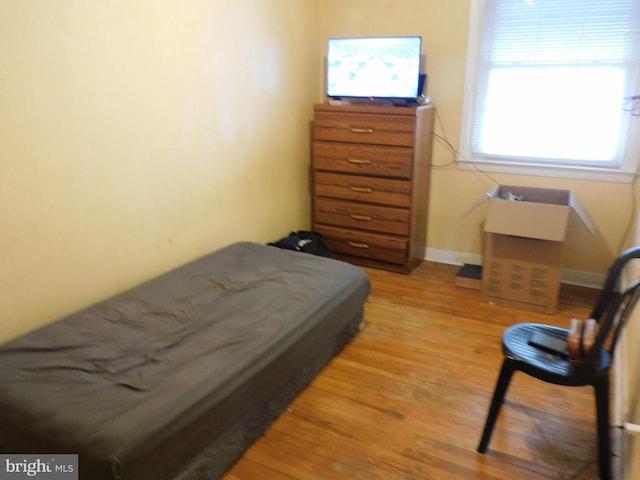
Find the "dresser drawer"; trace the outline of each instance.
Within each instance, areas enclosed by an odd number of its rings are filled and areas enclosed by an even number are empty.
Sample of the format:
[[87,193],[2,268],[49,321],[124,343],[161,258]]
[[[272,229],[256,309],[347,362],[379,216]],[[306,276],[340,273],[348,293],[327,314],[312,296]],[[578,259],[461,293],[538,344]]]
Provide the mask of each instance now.
[[380,204],[399,207],[409,207],[411,203],[411,183],[407,180],[390,179],[352,175],[347,175],[316,171],[314,175],[315,181],[315,196],[329,197],[334,198]]
[[408,179],[411,177],[412,167],[413,150],[404,148],[369,145],[358,145],[338,143],[322,142],[315,141],[313,145],[313,169],[359,174],[395,177]]
[[374,205],[320,197],[315,197],[314,220],[315,224],[322,224],[340,226],[349,228],[366,230],[390,234],[407,236],[410,230],[409,226],[410,214],[408,209]]
[[314,126],[314,140],[320,140],[336,142],[358,143],[384,145],[390,145],[410,147],[414,146],[415,118],[411,117],[390,115],[381,115],[354,113],[316,112]]
[[405,238],[399,238],[338,228],[323,226],[317,226],[317,230],[323,235],[328,246],[331,251],[339,254],[365,258],[385,262],[397,264],[406,264],[408,257],[408,240]]

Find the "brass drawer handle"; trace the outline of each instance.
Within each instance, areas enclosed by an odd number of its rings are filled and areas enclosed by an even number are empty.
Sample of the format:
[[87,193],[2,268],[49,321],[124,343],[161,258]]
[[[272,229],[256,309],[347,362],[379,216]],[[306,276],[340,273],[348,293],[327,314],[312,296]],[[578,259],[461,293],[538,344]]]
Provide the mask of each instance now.
[[372,192],[371,188],[366,187],[362,187],[350,186],[349,189],[354,192],[361,193],[372,193]]
[[348,241],[347,244],[352,247],[362,249],[367,249],[369,248],[368,244],[362,242]]
[[370,134],[374,133],[374,130],[370,128],[352,128],[350,129],[352,133],[363,134]]
[[371,164],[371,161],[366,159],[358,159],[350,158],[349,157],[348,162],[352,164],[363,165],[367,165]]
[[357,214],[350,214],[350,218],[355,219],[353,220],[370,221],[373,219],[371,217],[367,215]]

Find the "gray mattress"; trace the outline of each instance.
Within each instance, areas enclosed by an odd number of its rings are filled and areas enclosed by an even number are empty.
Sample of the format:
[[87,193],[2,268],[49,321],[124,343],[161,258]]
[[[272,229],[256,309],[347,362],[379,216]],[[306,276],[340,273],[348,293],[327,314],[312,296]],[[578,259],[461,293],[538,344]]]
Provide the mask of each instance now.
[[364,272],[348,263],[246,242],[233,244],[117,296],[0,346],[0,453],[77,453],[81,479],[130,479],[213,478],[222,474],[358,329],[370,285]]

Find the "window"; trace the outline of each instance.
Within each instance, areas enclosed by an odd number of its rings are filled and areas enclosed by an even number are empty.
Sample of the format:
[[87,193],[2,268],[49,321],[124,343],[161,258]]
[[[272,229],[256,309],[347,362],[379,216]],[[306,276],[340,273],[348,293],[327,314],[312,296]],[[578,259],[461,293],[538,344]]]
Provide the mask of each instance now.
[[624,107],[629,98],[637,93],[640,35],[640,0],[475,0],[473,8],[470,34],[463,137],[464,156],[475,163],[513,168],[520,173],[541,173],[555,175],[561,168],[572,173],[589,170],[635,171],[638,145],[632,143],[638,135],[638,123]]

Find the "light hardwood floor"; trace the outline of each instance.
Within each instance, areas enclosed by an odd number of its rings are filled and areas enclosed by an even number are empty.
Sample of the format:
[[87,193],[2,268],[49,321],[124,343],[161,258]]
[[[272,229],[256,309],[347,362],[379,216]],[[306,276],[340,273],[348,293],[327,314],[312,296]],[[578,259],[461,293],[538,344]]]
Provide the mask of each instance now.
[[228,473],[224,480],[438,479],[474,479],[527,480],[531,479],[586,480],[597,479],[597,463],[594,402],[592,389],[551,386],[517,372],[513,380],[486,455],[475,452],[502,359],[500,337],[506,327],[517,322],[530,321],[566,326],[572,317],[583,318],[588,314],[596,294],[595,290],[563,286],[560,311],[553,316],[482,303],[477,291],[455,286],[456,266],[425,262],[409,276],[366,268],[373,290],[366,308],[366,326],[298,398]]

